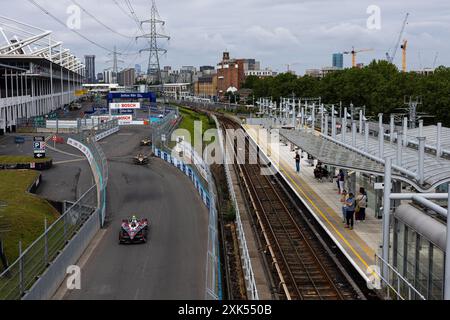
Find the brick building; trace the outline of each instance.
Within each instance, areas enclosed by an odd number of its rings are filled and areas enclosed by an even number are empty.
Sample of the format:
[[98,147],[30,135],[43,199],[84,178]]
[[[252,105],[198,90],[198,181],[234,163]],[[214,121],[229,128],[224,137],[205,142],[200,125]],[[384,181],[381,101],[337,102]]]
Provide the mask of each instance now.
[[194,85],[194,95],[200,97],[208,98],[213,99],[217,96],[218,88],[217,86],[218,82],[218,78],[217,74],[212,74],[208,75],[205,75],[198,78]]
[[229,88],[233,87],[239,90],[241,86],[245,79],[244,68],[245,59],[230,59],[230,56],[228,52],[224,52],[222,61],[218,63],[217,68],[217,90],[219,98],[222,99]]

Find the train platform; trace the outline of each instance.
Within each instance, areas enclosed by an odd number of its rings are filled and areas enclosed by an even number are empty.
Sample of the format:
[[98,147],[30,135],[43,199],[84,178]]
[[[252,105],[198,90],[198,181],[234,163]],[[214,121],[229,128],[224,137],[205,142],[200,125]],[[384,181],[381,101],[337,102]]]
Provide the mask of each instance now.
[[310,210],[320,224],[364,279],[368,280],[367,270],[371,266],[375,265],[375,253],[380,253],[380,246],[382,238],[382,220],[376,219],[373,209],[367,208],[365,221],[355,221],[354,230],[348,230],[343,222],[342,212],[342,208],[336,182],[325,181],[321,182],[315,179],[313,171],[315,166],[311,166],[307,161],[306,156],[301,161],[301,169],[299,174],[295,170],[295,151],[291,151],[290,145],[281,144],[277,154],[277,150],[272,150],[268,153],[266,139],[260,139],[259,130],[266,130],[258,125],[251,125],[245,124],[243,126],[251,138],[258,144],[260,148],[266,155],[271,154],[269,157],[285,180],[291,187],[302,201]]

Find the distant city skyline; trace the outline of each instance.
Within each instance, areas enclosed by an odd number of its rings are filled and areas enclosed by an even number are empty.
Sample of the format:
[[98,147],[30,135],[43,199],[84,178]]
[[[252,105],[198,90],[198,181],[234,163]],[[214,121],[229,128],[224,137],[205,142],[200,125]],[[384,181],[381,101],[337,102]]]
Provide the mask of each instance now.
[[[381,10],[381,29],[367,29],[367,20],[370,15],[366,12],[372,1],[345,0],[338,2],[330,0],[285,0],[274,2],[267,0],[243,0],[236,3],[226,0],[220,1],[220,10],[216,10],[218,1],[195,0],[179,1],[157,1],[159,12],[166,22],[165,30],[172,37],[169,43],[161,41],[161,46],[168,49],[168,54],[161,57],[161,66],[170,65],[176,69],[186,66],[216,65],[221,59],[222,52],[227,50],[236,58],[254,58],[262,62],[261,68],[269,67],[278,72],[286,72],[288,63],[298,74],[304,74],[305,70],[331,66],[330,56],[335,53],[351,50],[353,46],[357,49],[374,48],[374,52],[365,52],[357,56],[357,62],[367,64],[373,59],[384,59],[386,51],[391,50],[397,39],[405,13],[410,12],[410,18],[403,38],[408,39],[408,69],[416,70],[432,66],[437,55],[437,65],[450,65],[450,57],[445,53],[450,51],[449,35],[450,31],[450,2],[443,0],[396,2],[380,0],[377,4]],[[147,45],[144,40],[134,41],[135,36],[139,35],[135,21],[126,16],[126,7],[120,1],[120,9],[112,0],[99,0],[94,4],[86,0],[78,0],[81,5],[116,32],[110,31],[81,11],[81,33],[98,44],[112,50],[115,44],[120,52],[134,54],[119,56],[125,62],[118,65],[121,69],[133,67],[138,63],[146,71],[148,60],[148,52],[137,53]],[[27,1],[9,3],[2,11],[2,15],[23,21],[43,29],[54,30],[54,38],[64,40],[64,45],[84,61],[84,55],[96,55],[96,70],[109,69],[107,51],[95,46],[62,26]],[[68,0],[55,1],[40,0],[39,4],[64,22],[68,19],[67,8],[74,4]],[[150,14],[150,1],[131,0],[139,19],[148,19]],[[351,55],[344,55],[344,68],[351,65]],[[402,62],[400,49],[394,62],[399,68]]]

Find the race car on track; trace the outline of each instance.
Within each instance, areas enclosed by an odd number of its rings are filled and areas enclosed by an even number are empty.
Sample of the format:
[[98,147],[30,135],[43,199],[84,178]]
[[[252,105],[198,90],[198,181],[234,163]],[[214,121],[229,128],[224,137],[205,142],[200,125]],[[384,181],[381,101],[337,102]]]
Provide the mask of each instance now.
[[138,154],[135,158],[134,156],[134,163],[140,165],[145,165],[149,163],[149,159],[148,156],[142,154]]
[[143,243],[147,242],[148,235],[149,223],[148,219],[144,218],[139,220],[136,216],[132,216],[131,218],[123,220],[121,225],[121,229],[119,235],[119,244],[126,243]]
[[145,138],[141,140],[140,145],[143,146],[151,146],[152,144],[152,143],[151,139],[147,138]]

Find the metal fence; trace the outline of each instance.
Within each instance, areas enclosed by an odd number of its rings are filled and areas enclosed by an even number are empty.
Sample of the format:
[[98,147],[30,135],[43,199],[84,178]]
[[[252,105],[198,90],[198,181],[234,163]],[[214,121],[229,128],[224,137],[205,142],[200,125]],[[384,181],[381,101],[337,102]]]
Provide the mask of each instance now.
[[[241,252],[241,256],[246,284],[247,292],[251,300],[259,300],[254,273],[252,267],[251,260],[242,223],[241,218],[239,207],[237,201],[229,168],[225,159],[226,155],[225,151],[223,134],[221,130],[218,130],[219,142],[221,149],[224,161],[223,162],[227,180],[228,188],[236,215],[236,221],[238,238],[240,246]],[[215,120],[217,128],[220,128],[219,122],[215,116],[213,116],[214,121]]]
[[382,290],[384,295],[387,299],[400,300],[426,300],[426,298],[405,278],[391,265],[382,258],[377,254],[375,256],[376,264],[379,270],[383,270],[384,265],[388,267],[388,274],[386,278],[382,276],[381,272],[374,270],[378,279],[379,279],[380,284],[378,287]]
[[208,230],[208,245],[206,271],[206,294],[205,298],[208,300],[222,300],[222,286],[221,282],[219,245],[218,236],[218,218],[216,206],[216,201],[217,197],[215,191],[212,173],[211,174],[209,166],[206,166],[207,170],[208,186],[210,201],[209,211]]
[[151,136],[153,145],[161,147],[164,145],[167,149],[167,141],[170,140],[170,135],[174,129],[178,126],[179,122],[182,119],[178,115],[178,111],[172,111],[162,119],[162,120],[151,125]]
[[51,262],[55,259],[68,242],[76,233],[90,216],[95,212],[97,205],[97,192],[95,184],[83,194],[78,201],[71,205],[57,220],[47,227],[47,222],[44,233],[22,252],[22,243],[19,241],[19,258],[9,266],[4,272],[0,274],[0,300],[15,300],[20,299],[46,269]]
[[106,122],[101,123],[89,130],[83,130],[79,135],[73,136],[88,147],[91,152],[94,159],[95,167],[99,176],[99,184],[98,188],[99,198],[98,202],[100,211],[100,218],[101,226],[105,225],[104,224],[106,212],[106,189],[108,181],[109,172],[109,168],[106,156],[97,141],[106,137],[111,133],[118,131],[119,126],[117,118]]

